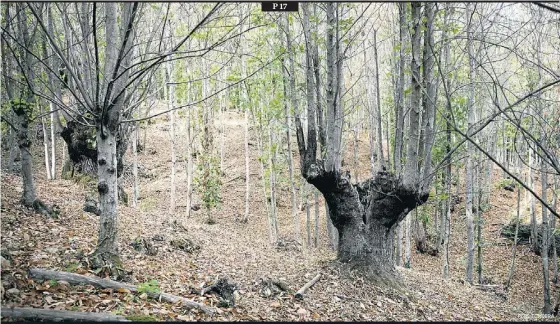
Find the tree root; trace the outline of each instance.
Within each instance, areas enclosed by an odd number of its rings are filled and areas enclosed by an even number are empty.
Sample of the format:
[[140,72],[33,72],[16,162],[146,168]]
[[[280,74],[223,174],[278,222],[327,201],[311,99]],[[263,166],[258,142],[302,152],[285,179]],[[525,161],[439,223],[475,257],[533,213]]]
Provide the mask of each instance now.
[[29,207],[33,208],[34,211],[45,216],[52,218],[58,218],[60,213],[60,209],[56,204],[51,207],[48,206],[39,199],[37,197]]
[[110,276],[116,280],[121,280],[125,278],[125,272],[122,266],[122,263],[118,255],[110,252],[102,252],[96,251],[89,257],[88,261],[90,265],[90,268],[94,270],[100,275]]

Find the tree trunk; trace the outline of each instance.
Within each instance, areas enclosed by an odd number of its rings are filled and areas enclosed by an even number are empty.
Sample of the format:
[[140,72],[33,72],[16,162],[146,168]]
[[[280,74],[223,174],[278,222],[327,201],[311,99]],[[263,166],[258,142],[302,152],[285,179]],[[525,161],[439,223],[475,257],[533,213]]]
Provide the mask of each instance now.
[[[49,134],[46,127],[44,117],[41,117],[41,123],[43,135],[44,157],[46,173],[47,179],[50,180],[52,179],[50,163],[49,144]],[[41,114],[43,113],[41,109]]]
[[[469,141],[467,144],[466,171],[466,204],[465,208],[466,212],[467,244],[466,282],[473,283],[474,238],[473,205],[473,179],[474,181],[473,172],[474,165],[473,163],[474,147]],[[472,4],[467,3],[466,17],[467,25],[467,46],[469,69],[469,89],[467,109],[468,109],[468,132],[471,132],[474,124],[474,98],[475,94],[474,75],[474,57],[472,39]]]
[[[187,171],[186,205],[186,215],[189,219],[191,215],[192,197],[192,183],[194,166],[193,161],[193,140],[191,135],[192,127],[192,114],[191,109],[187,109],[186,114],[186,136],[187,146],[186,150],[187,154],[187,163],[186,167]],[[191,92],[191,85],[187,83],[186,96],[186,102],[190,102]],[[188,76],[188,71],[186,73]]]
[[117,236],[118,230],[117,171],[116,133],[106,127],[97,131],[97,146],[98,158],[97,162],[98,176],[98,183],[97,188],[99,195],[99,207],[101,212],[97,246],[92,258],[92,268],[107,268],[113,276],[120,277],[120,270],[119,268],[121,264],[118,252],[118,240]]
[[314,221],[315,225],[314,230],[314,247],[318,247],[319,233],[319,202],[318,193],[320,193],[316,190],[312,190],[314,191],[315,218]]
[[305,200],[306,220],[306,227],[307,239],[307,243],[306,245],[308,249],[311,247],[312,238],[311,233],[311,218],[310,201],[309,197],[310,195],[311,189],[309,185],[306,185],[305,196]]
[[132,148],[133,160],[133,199],[132,203],[133,207],[137,207],[139,197],[138,174],[138,150],[137,146],[138,140],[138,124],[135,122],[134,124]]
[[22,202],[25,207],[32,207],[36,197],[33,175],[32,167],[31,142],[28,137],[28,128],[29,122],[27,112],[28,108],[22,105],[15,106],[14,104],[12,108],[15,115],[17,128],[17,143],[20,150],[21,160],[21,170],[23,186]]
[[[292,48],[292,42],[290,32],[290,23],[286,14],[284,21],[285,32],[286,40],[286,47],[288,52],[288,56],[289,66],[285,67],[289,69],[290,73],[287,74],[288,80],[288,86],[290,97],[291,104],[294,116],[299,116],[298,95],[296,90],[295,77],[295,63],[294,54]],[[294,194],[294,199],[292,207],[292,216],[296,233],[296,235],[298,242],[301,238],[301,233],[299,221],[297,211],[297,203],[295,200],[296,195],[295,192],[295,188],[293,188]],[[295,186],[293,178],[291,180],[292,186]],[[300,120],[296,118],[296,125],[298,120]],[[291,150],[289,150],[289,154],[291,155]],[[289,144],[289,148],[292,146]],[[285,75],[287,73],[284,71]],[[289,132],[289,126],[288,129]]]
[[382,126],[381,103],[380,83],[379,72],[379,63],[377,45],[377,31],[375,28],[373,31],[373,50],[375,69],[376,100],[375,111],[374,115],[376,119],[376,134],[377,141],[376,149],[380,167],[383,167],[386,165],[384,157],[383,149]]
[[407,32],[406,11],[406,3],[398,3],[399,13],[399,50],[398,73],[395,95],[395,116],[396,120],[394,152],[393,159],[394,157],[394,169],[396,174],[400,174],[403,168],[402,159],[403,142],[405,113],[404,110],[404,87],[405,55],[405,41]]
[[397,227],[397,237],[396,242],[397,240],[396,253],[396,258],[395,256],[397,266],[401,266],[402,260],[402,248],[403,232],[402,223],[399,223]]
[[[170,116],[169,121],[170,121],[171,143],[171,172],[170,195],[170,204],[169,208],[171,216],[173,217],[176,207],[176,150],[175,146],[176,140],[176,129],[175,131],[176,123],[176,113],[174,110],[169,112]],[[174,81],[173,76],[173,65],[171,60],[166,63],[166,74],[167,86],[166,84],[167,92],[167,97],[168,109],[173,109],[175,105],[175,86],[171,83]],[[171,28],[172,28],[171,21],[169,21],[169,26],[168,37],[172,37],[172,33]]]
[[[558,284],[558,257],[556,243],[557,245],[556,236],[555,234],[550,237],[552,249],[552,256],[554,271],[553,275],[552,282]],[[558,181],[556,175],[554,178],[554,190],[555,194],[553,196],[553,209],[556,210],[557,206],[558,186]],[[555,232],[556,226],[556,217],[551,217],[550,222],[550,229]]]
[[402,221],[409,211],[427,200],[429,194],[419,194],[413,189],[406,188],[395,176],[385,171],[379,171],[374,178],[356,185],[351,184],[348,177],[338,172],[331,172],[325,171],[321,164],[311,164],[306,176],[307,181],[315,186],[318,190],[322,192],[329,207],[330,216],[339,234],[338,259],[342,262],[365,269],[367,273],[379,278],[390,278],[386,283],[392,284],[394,275],[394,237],[397,224]]
[[[242,92],[243,101],[245,105],[244,110],[244,139],[245,161],[245,211],[243,219],[243,222],[247,222],[249,217],[250,208],[249,203],[250,205],[250,162],[249,139],[249,97],[247,85],[244,81],[242,84],[243,87]],[[241,35],[240,44],[241,58],[241,74],[244,78],[247,74],[247,72],[244,53],[245,45]],[[243,9],[242,11],[243,6],[239,7],[240,22],[242,18]]]
[[[289,177],[291,199],[292,217],[296,231],[297,240],[299,241],[299,224],[296,197],[296,192],[294,176],[294,169],[292,153],[291,116],[291,112],[288,103],[289,103],[288,98],[291,98],[292,105],[294,105],[295,97],[297,94],[292,92],[291,82],[295,77],[294,75],[288,76],[286,72],[288,67],[286,66],[283,57],[282,59],[282,67],[283,89],[285,97],[284,109],[285,111],[286,135],[287,147],[287,153]],[[288,43],[289,35],[288,25],[289,26],[288,16],[286,14],[285,19],[280,23],[284,26],[285,30],[286,43]],[[294,113],[297,111],[297,107],[292,106]]]
[[515,262],[517,249],[518,233],[519,227],[520,205],[520,194],[521,190],[519,187],[517,190],[517,208],[515,224],[515,229],[514,240],[512,248],[512,259],[509,272],[507,281],[506,282],[505,288],[506,294],[509,290],[515,269]]
[[51,175],[52,179],[56,179],[56,127],[55,116],[56,112],[54,110],[54,106],[51,102],[49,105],[50,113],[50,120],[51,124],[50,128],[51,132],[50,136],[51,142]]

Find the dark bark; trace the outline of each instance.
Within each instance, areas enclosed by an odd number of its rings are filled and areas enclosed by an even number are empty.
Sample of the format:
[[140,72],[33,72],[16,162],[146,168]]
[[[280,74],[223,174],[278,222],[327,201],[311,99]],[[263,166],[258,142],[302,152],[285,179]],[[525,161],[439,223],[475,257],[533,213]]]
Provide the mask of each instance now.
[[[517,245],[529,245],[531,240],[531,224],[519,224],[518,230],[518,234]],[[513,222],[501,228],[500,235],[509,239],[513,240],[515,235],[515,231],[516,227],[515,222]],[[543,228],[542,224],[536,229],[536,242],[537,248],[532,251],[537,255],[541,255],[542,238]],[[549,238],[549,246],[548,250],[550,255],[552,252],[552,245],[555,243],[556,249],[560,249],[560,235],[556,234],[552,234]]]
[[[61,136],[67,144],[68,151],[68,155],[74,167],[74,171],[93,176],[97,174],[97,149],[92,145],[95,140],[95,129],[80,124],[75,121],[69,121],[61,132]],[[124,157],[131,132],[128,129],[124,129],[124,125],[121,125],[117,136],[117,173],[118,177],[122,176],[124,168]]]
[[74,121],[69,121],[61,132],[61,136],[67,144],[68,156],[73,165],[73,169],[78,172],[85,174],[94,175],[97,173],[97,149],[92,145],[95,140],[94,130],[85,126],[81,125]]
[[331,220],[339,233],[338,260],[342,262],[365,269],[367,273],[383,277],[394,275],[393,242],[395,230],[398,223],[404,219],[408,212],[427,201],[429,193],[419,193],[416,189],[412,189],[405,186],[393,174],[386,171],[379,171],[374,178],[365,181],[359,184],[351,184],[349,174],[333,171],[325,171],[321,161],[309,162],[304,169],[304,177],[322,193],[329,208]]

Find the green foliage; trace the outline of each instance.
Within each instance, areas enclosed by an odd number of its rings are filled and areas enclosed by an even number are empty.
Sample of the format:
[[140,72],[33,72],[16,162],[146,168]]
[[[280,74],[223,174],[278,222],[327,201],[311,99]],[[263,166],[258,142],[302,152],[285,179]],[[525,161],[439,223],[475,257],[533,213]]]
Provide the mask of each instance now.
[[150,322],[154,322],[159,320],[157,318],[150,315],[138,314],[133,314],[135,315],[130,315],[126,316],[126,319],[131,321]]
[[424,206],[418,208],[418,218],[424,225],[428,225],[429,223],[430,215],[428,210],[429,209]]
[[198,187],[201,191],[201,198],[206,209],[209,210],[218,206],[222,202],[220,194],[221,185],[222,185],[220,174],[218,157],[213,154],[201,154],[201,163],[198,164],[198,172],[195,181]]
[[49,286],[50,286],[52,287],[57,285],[58,283],[58,281],[53,279],[52,279],[48,281]]
[[68,272],[74,273],[79,268],[79,264],[75,262],[72,262],[66,265],[68,266],[65,267],[65,271]]
[[145,212],[149,212],[155,210],[157,207],[157,198],[152,196],[150,196],[140,200],[139,209]]
[[506,187],[511,187],[515,188],[519,185],[518,184],[515,180],[507,178],[506,179],[502,179],[496,183],[496,188],[501,189],[505,188]]
[[158,281],[153,279],[147,282],[141,283],[139,283],[137,291],[140,293],[148,293],[155,294],[160,293],[160,289]]

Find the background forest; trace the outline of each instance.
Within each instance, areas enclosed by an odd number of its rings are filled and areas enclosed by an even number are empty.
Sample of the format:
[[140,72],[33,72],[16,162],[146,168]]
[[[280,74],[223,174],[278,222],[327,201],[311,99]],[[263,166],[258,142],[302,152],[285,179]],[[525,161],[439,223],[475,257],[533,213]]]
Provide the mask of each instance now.
[[2,193],[1,202],[2,318],[115,320],[553,320],[559,309],[558,254],[560,232],[557,225],[560,166],[560,5],[547,3],[300,3],[298,12],[262,12],[259,3],[51,3],[1,3],[1,95]]

